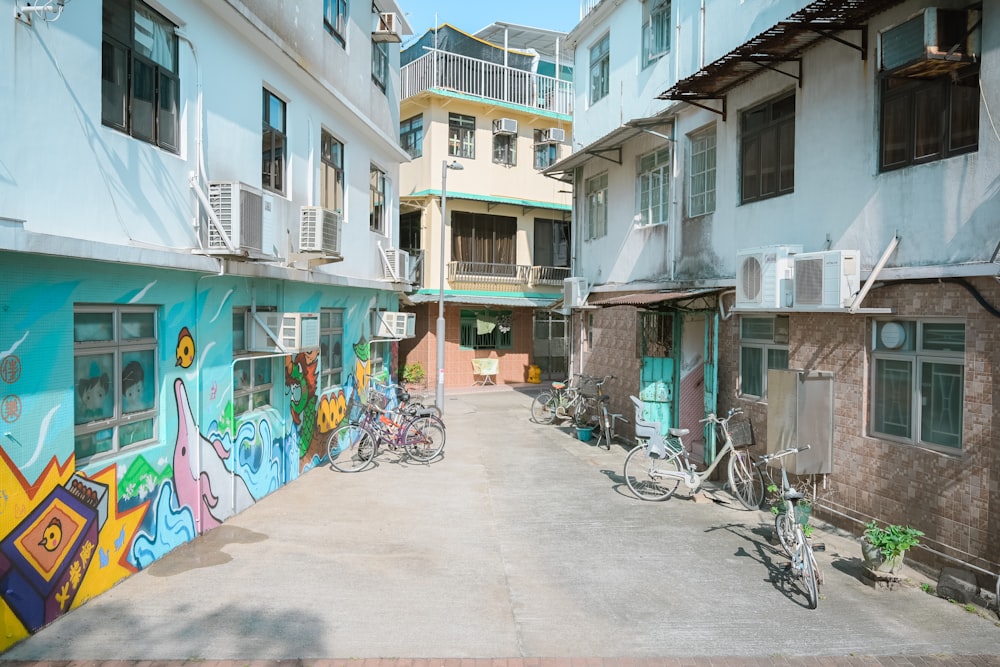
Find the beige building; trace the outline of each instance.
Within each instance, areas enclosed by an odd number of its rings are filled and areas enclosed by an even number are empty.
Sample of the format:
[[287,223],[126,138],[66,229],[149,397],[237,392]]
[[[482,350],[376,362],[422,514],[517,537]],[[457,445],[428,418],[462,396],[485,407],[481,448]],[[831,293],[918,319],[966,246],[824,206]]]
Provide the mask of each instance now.
[[549,309],[562,297],[564,280],[570,276],[570,192],[563,182],[543,176],[542,171],[570,152],[572,101],[571,55],[559,51],[563,33],[506,24],[493,24],[473,36],[444,24],[404,49],[401,85],[400,143],[413,159],[400,172],[400,244],[415,286],[407,309],[416,314],[416,336],[400,343],[400,367],[420,363],[433,386],[437,381],[437,320],[443,303],[445,326],[444,385],[465,386],[475,381],[524,382],[530,374],[565,378],[567,357],[564,316]]

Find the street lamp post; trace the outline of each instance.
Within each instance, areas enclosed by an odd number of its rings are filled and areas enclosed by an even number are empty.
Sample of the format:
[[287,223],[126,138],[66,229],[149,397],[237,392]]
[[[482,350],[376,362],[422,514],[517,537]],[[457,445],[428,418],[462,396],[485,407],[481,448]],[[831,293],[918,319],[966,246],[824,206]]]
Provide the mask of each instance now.
[[464,169],[463,165],[454,160],[449,164],[447,160],[442,160],[442,169],[441,209],[440,232],[438,317],[436,324],[437,353],[436,368],[436,395],[435,404],[443,414],[444,402],[444,381],[445,373],[444,366],[446,325],[444,312],[445,256],[446,228],[447,174],[448,169],[459,170]]

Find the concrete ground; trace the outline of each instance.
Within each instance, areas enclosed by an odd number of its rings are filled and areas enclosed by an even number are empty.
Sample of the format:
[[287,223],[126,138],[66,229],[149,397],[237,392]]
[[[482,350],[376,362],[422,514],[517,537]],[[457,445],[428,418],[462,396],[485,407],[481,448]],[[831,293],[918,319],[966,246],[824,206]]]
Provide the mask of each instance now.
[[565,428],[532,424],[527,409],[536,386],[492,388],[446,395],[447,442],[444,459],[418,466],[384,453],[376,469],[345,475],[321,466],[214,530],[179,549],[0,655],[0,661],[29,661],[59,666],[201,663],[222,661],[224,665],[319,664],[340,667],[653,667],[726,664],[1000,665],[1000,625],[995,612],[975,613],[920,590],[926,578],[908,568],[906,586],[882,592],[862,582],[859,546],[850,536],[820,528],[813,539],[828,547],[817,555],[825,580],[817,610],[806,609],[804,597],[785,575],[786,557],[770,543],[770,513],[742,510],[721,490],[694,500],[682,495],[661,503],[640,502],[630,494],[621,476],[626,449],[615,445],[610,452],[579,441]]

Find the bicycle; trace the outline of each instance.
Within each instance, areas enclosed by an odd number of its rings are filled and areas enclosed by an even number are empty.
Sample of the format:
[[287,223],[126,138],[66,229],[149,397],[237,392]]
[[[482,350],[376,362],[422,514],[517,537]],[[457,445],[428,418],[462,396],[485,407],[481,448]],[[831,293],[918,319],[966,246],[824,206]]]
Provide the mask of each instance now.
[[610,400],[609,396],[600,391],[600,387],[609,379],[614,379],[613,376],[608,376],[598,384],[599,394],[597,399],[598,435],[596,446],[600,447],[602,442],[607,450],[610,451],[612,442],[617,438],[616,427],[617,422],[621,421],[627,424],[628,420],[624,418],[622,414],[610,412],[608,406]]
[[735,444],[728,425],[733,417],[742,413],[741,409],[731,409],[726,418],[720,418],[713,412],[698,423],[711,423],[721,430],[725,444],[708,467],[700,473],[691,461],[689,452],[682,439],[690,433],[689,429],[669,428],[666,438],[662,435],[660,422],[646,422],[642,417],[645,404],[635,396],[630,396],[636,408],[636,435],[646,440],[645,444],[633,448],[625,459],[624,474],[627,486],[641,500],[662,501],[672,496],[682,481],[693,495],[712,474],[721,461],[729,454],[727,472],[730,491],[747,510],[758,509],[763,499],[763,482],[760,470],[754,463],[748,449],[750,442]]
[[327,445],[327,455],[332,468],[340,472],[359,472],[369,467],[383,445],[418,462],[430,462],[442,453],[445,442],[445,424],[429,409],[420,410],[411,407],[399,412],[387,411],[387,400],[384,394],[372,392],[367,401],[363,401],[360,406],[360,416],[337,428],[330,435]]
[[795,448],[787,448],[759,458],[757,466],[765,466],[772,461],[778,461],[781,466],[781,478],[782,484],[781,497],[784,502],[782,508],[775,516],[775,533],[783,549],[790,558],[790,569],[796,577],[802,580],[811,610],[818,606],[818,591],[822,578],[814,556],[813,549],[805,535],[804,522],[799,516],[799,503],[806,496],[790,485],[784,460],[786,456],[810,449],[810,444]]
[[580,421],[580,415],[585,412],[587,400],[581,388],[581,384],[593,380],[588,376],[578,374],[572,377],[577,380],[575,383],[568,380],[564,382],[555,381],[551,382],[551,389],[539,393],[533,400],[530,408],[532,419],[535,423],[550,424],[557,418],[562,419],[571,418],[575,421]]

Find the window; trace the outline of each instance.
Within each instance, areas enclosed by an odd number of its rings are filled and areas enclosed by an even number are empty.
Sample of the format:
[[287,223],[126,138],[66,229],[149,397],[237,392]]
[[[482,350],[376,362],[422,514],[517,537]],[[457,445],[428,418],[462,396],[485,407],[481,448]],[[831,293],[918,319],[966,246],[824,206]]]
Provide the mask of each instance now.
[[388,211],[387,206],[386,177],[384,173],[372,164],[370,167],[370,230],[383,234],[386,234],[386,222]]
[[569,267],[570,225],[569,221],[549,219],[534,218],[534,252],[533,265],[537,266],[560,267]]
[[74,446],[77,462],[99,454],[113,453],[134,445],[153,441],[156,437],[158,367],[156,310],[151,308],[94,305],[77,307],[74,311],[73,329],[74,343],[73,385],[74,389]]
[[413,158],[422,157],[423,131],[422,115],[417,115],[401,122],[400,127],[400,143],[402,148]]
[[747,203],[789,193],[794,190],[794,140],[795,96],[791,95],[762,104],[741,114],[741,166],[741,203]]
[[610,83],[610,34],[605,34],[590,50],[590,103],[593,104],[608,95]]
[[348,10],[348,0],[324,0],[324,26],[342,46],[346,46],[345,35],[346,37],[346,26]]
[[449,133],[448,156],[475,159],[475,117],[459,114],[449,113]]
[[690,151],[690,162],[688,170],[689,185],[688,192],[688,216],[694,217],[708,214],[714,212],[716,203],[716,131],[714,127],[710,129],[693,135],[689,139]]
[[510,134],[493,134],[493,162],[507,166],[516,166],[516,152],[517,136]]
[[[452,251],[453,261],[466,263],[466,267],[460,267],[460,271],[489,272],[498,277],[512,277],[516,275],[516,219],[512,217],[484,214],[476,214],[457,211],[452,214]],[[469,264],[478,264],[478,267],[470,267]],[[489,263],[489,267],[482,266]]]
[[[323,130],[321,134],[321,154],[320,195],[322,207],[343,214],[344,208],[344,185],[343,144],[327,131]],[[342,220],[346,222],[346,216]]]
[[670,50],[671,28],[671,4],[669,0],[647,0],[644,4],[644,20],[642,36],[643,57],[644,66],[651,64]]
[[880,153],[880,170],[885,171],[937,160],[978,150],[980,96],[979,91],[979,66],[958,71],[962,74],[953,79],[951,75],[932,79],[906,79],[886,77],[882,78]]
[[556,162],[558,158],[558,144],[549,140],[547,131],[543,130],[534,130],[534,168],[539,170],[547,168]]
[[480,311],[462,310],[460,316],[460,347],[464,349],[473,349],[477,350],[486,349],[511,349],[513,345],[512,324],[512,311],[507,310],[501,311],[486,310]]
[[175,153],[179,151],[179,112],[178,39],[174,33],[175,26],[143,3],[130,0],[104,0],[103,7],[102,77],[102,122],[137,139],[148,142]]
[[871,395],[871,434],[905,442],[955,449],[962,448],[965,354],[965,326],[963,322],[906,320],[902,321],[876,321],[873,325]]
[[764,317],[745,317],[741,318],[740,365],[740,395],[765,398],[767,394],[767,371],[771,369],[788,369],[788,343],[789,321],[788,316]]
[[286,128],[285,119],[285,102],[264,88],[263,93],[262,162],[262,185],[266,189],[280,194],[284,194],[285,172]]
[[342,384],[343,376],[343,353],[344,313],[343,309],[320,309],[320,368],[319,389],[322,391]]
[[663,148],[639,158],[637,183],[640,224],[647,225],[666,223],[669,216],[670,194],[670,169],[671,153],[669,148]]
[[372,80],[381,90],[385,91],[388,74],[388,46],[386,42],[379,42],[372,40]]
[[607,208],[608,174],[604,173],[587,179],[585,183],[587,238],[592,239],[603,237],[607,232]]
[[246,308],[235,308],[233,312],[232,332],[234,357],[233,374],[233,415],[238,416],[253,410],[271,405],[271,392],[273,385],[273,357],[248,358],[247,332],[249,312]]

